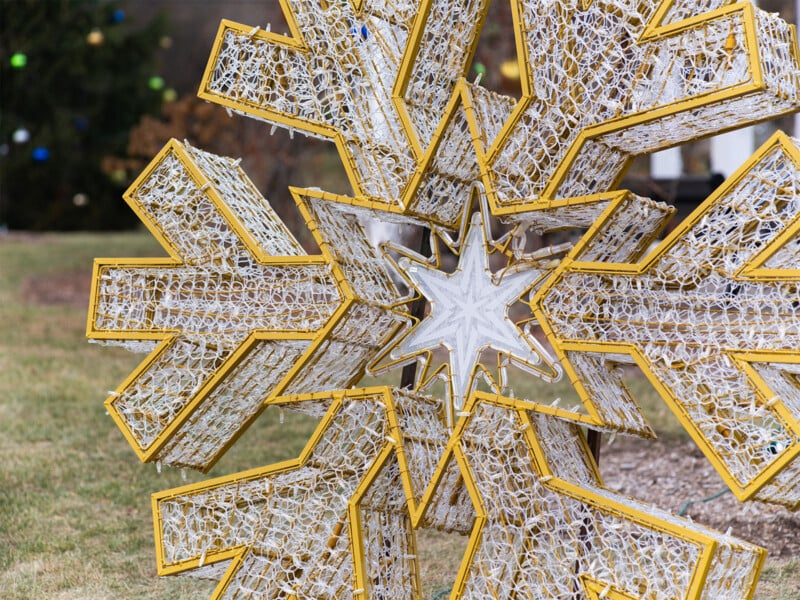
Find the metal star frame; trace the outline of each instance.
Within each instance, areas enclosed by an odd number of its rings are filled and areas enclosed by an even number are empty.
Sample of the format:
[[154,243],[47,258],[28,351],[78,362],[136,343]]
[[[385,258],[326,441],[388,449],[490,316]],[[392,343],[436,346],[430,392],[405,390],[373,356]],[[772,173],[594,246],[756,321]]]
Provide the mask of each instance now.
[[[800,449],[800,292],[800,153],[797,142],[779,134],[650,253],[672,215],[671,207],[615,189],[632,157],[800,109],[800,64],[794,28],[745,2],[569,0],[511,0],[523,92],[519,101],[460,80],[468,71],[488,5],[485,0],[425,0],[421,2],[281,0],[290,36],[223,21],[202,83],[200,97],[282,127],[333,140],[353,186],[353,196],[291,190],[321,253],[308,256],[234,162],[171,141],[125,196],[172,258],[97,261],[87,335],[150,355],[106,403],[139,458],[207,470],[268,404],[280,404],[323,418],[300,459],[154,495],[158,567],[162,574],[190,572],[220,581],[215,598],[420,598],[414,531],[427,526],[468,535],[470,542],[450,598],[752,598],[764,551],[604,489],[579,427],[583,425],[646,436],[653,433],[618,374],[620,364],[638,364],[738,496],[800,507],[797,454]],[[455,273],[442,272],[437,248],[430,259],[395,246],[383,255],[369,245],[358,220],[367,217],[426,225],[460,257]],[[547,379],[565,369],[584,404],[567,410],[509,396],[502,369],[511,360]],[[422,362],[414,390],[352,389],[369,366],[398,366],[411,360]],[[526,254],[523,236],[566,228],[588,230],[573,248]],[[392,263],[431,306],[428,315],[415,322],[390,274]],[[441,400],[421,394],[435,376],[444,376],[450,396]],[[539,324],[556,353],[557,363],[523,328]],[[499,241],[487,234],[489,213],[512,227]],[[488,208],[467,227],[476,189]],[[433,348],[448,347],[447,366],[430,368]],[[490,349],[500,356],[496,380],[480,355]],[[489,379],[493,393],[473,391],[478,373]],[[514,304],[530,308],[519,323],[508,316]],[[493,273],[486,258],[493,253],[506,261]]]
[[[431,369],[434,350],[444,347],[448,354],[444,376],[448,384],[448,414],[452,423],[454,413],[460,410],[475,385],[478,371],[486,369],[481,357],[488,349],[497,352],[499,365],[512,363],[549,382],[557,381],[563,372],[545,347],[533,335],[527,334],[509,317],[509,310],[536,286],[544,281],[549,272],[533,260],[515,265],[495,274],[490,271],[489,258],[492,252],[484,216],[479,212],[473,216],[465,239],[460,246],[458,266],[453,273],[447,273],[421,256],[406,252],[395,265],[408,284],[420,292],[430,305],[430,313],[389,347],[390,362],[371,368],[377,373],[409,362],[423,355],[415,388],[423,390],[442,369]],[[522,326],[527,330],[534,324],[530,321]],[[440,255],[438,251],[433,254],[439,264]]]

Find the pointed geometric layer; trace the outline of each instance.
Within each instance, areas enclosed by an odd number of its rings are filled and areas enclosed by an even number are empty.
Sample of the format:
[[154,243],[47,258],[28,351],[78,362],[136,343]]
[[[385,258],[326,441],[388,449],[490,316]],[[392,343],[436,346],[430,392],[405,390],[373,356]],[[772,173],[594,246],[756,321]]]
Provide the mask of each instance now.
[[465,408],[470,414],[459,422],[439,469],[440,473],[450,464],[457,464],[473,502],[477,516],[466,554],[451,599],[517,598],[568,598],[629,600],[643,598],[750,598],[766,551],[605,489],[579,427],[534,411],[528,411],[513,400],[476,392]]
[[[425,0],[417,6],[382,0],[366,0],[329,3],[314,0],[280,0],[291,34],[282,35],[227,21],[221,25],[198,95],[205,99],[279,126],[334,140],[359,203],[365,205],[378,203],[384,211],[403,213],[409,212],[453,226],[466,198],[450,193],[450,205],[430,210],[430,191],[469,186],[478,176],[477,167],[465,179],[458,167],[463,161],[462,145],[471,146],[470,133],[451,118],[455,108],[451,98],[457,80],[467,72],[486,9],[487,0]],[[442,122],[454,122],[446,137],[439,129]],[[439,145],[442,137],[458,138],[458,142]],[[417,192],[423,172],[429,181]]]
[[246,591],[251,597],[325,600],[380,598],[420,598],[414,537],[407,506],[408,471],[398,432],[395,402],[431,407],[430,402],[390,388],[369,388],[294,398],[294,403],[324,403],[329,409],[299,459],[159,493],[153,496],[158,568],[161,575],[192,571],[192,575],[221,580],[213,598],[235,598]]
[[[792,112],[800,108],[800,72],[794,30],[777,16],[754,8],[750,3],[665,1],[625,2],[570,0],[543,2],[517,0],[513,3],[522,77],[523,97],[512,110],[507,98],[471,88],[476,104],[472,125],[477,131],[479,161],[485,173],[484,182],[495,214],[514,214],[548,207],[551,199],[581,197],[614,189],[634,156]],[[562,211],[564,225],[572,225],[569,207]]]
[[474,213],[460,249],[458,265],[453,273],[447,273],[427,262],[411,261],[404,257],[400,259],[400,274],[430,302],[430,312],[391,346],[390,356],[398,363],[425,354],[423,361],[427,368],[432,351],[442,348],[447,351],[447,396],[455,410],[460,410],[471,390],[476,384],[476,372],[487,367],[480,361],[487,350],[502,355],[533,374],[549,381],[557,380],[562,372],[546,349],[531,335],[524,335],[508,314],[510,310],[530,288],[543,280],[545,274],[541,269],[531,268],[494,274],[489,267],[489,246],[481,213]]
[[[170,259],[97,259],[86,336],[100,340],[118,340],[139,352],[145,339],[150,354],[107,402],[108,409],[141,459],[207,470],[260,412],[264,404],[293,382],[304,381],[306,390],[347,387],[358,379],[375,349],[399,327],[401,317],[382,307],[396,303],[398,294],[363,235],[349,220],[327,218],[326,227],[316,228],[310,219],[331,213],[312,193],[305,196],[302,208],[323,254],[308,257],[235,162],[171,141],[125,194],[125,199],[170,255]],[[373,326],[367,330],[359,320],[368,314]],[[350,258],[337,264],[333,251]],[[339,340],[346,340],[347,352],[342,350]]]
[[328,411],[299,459],[155,494],[153,502],[158,568],[160,575],[186,573],[220,581],[213,598],[233,598],[244,592],[258,598],[347,599],[388,598],[421,600],[413,527],[425,526],[472,534],[452,598],[568,597],[579,589],[583,598],[645,598],[657,590],[666,597],[748,598],[764,557],[765,551],[604,489],[579,427],[529,409],[529,404],[476,392],[451,438],[443,422],[441,404],[397,389],[371,388],[295,397],[292,402],[324,404]]
[[[607,376],[599,369],[604,362],[636,361],[737,496],[742,500],[752,498],[798,508],[800,502],[800,387],[798,350],[800,346],[800,243],[800,142],[777,133],[734,175],[642,261],[640,252],[632,248],[627,257],[622,243],[615,262],[597,262],[595,254],[611,238],[637,237],[637,227],[621,229],[619,222],[626,215],[617,205],[611,206],[533,299],[534,311],[585,401],[603,403],[585,382]],[[587,363],[577,370],[575,356],[597,357],[596,368]]]

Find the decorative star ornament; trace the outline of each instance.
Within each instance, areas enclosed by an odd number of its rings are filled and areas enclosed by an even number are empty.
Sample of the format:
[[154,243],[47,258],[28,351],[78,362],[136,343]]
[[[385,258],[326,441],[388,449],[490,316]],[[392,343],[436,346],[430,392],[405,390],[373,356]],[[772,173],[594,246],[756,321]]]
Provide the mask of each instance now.
[[434,350],[444,346],[448,354],[450,404],[455,411],[462,410],[466,398],[475,386],[477,369],[482,368],[481,358],[484,351],[491,349],[532,373],[551,381],[559,379],[563,371],[544,346],[531,335],[524,334],[509,316],[509,309],[530,289],[542,280],[543,271],[536,268],[507,268],[495,274],[490,271],[489,260],[490,252],[483,214],[475,213],[461,248],[458,265],[454,273],[447,273],[426,262],[403,257],[398,261],[402,273],[430,304],[429,313],[400,340],[391,352],[391,357],[399,361],[423,355],[426,362]]
[[[169,253],[170,259],[97,261],[87,333],[94,339],[149,355],[108,401],[110,412],[142,459],[207,470],[267,406],[276,405],[322,419],[298,459],[158,494],[153,499],[159,571],[221,581],[213,596],[319,600],[422,599],[414,530],[425,527],[470,536],[451,599],[536,597],[629,600],[636,598],[752,598],[764,551],[605,489],[582,432],[584,426],[643,435],[653,433],[623,380],[625,365],[638,364],[739,497],[800,507],[800,399],[798,271],[800,220],[800,142],[777,137],[651,253],[675,209],[616,188],[634,157],[800,110],[800,55],[793,26],[744,2],[565,0],[511,0],[523,97],[511,98],[466,81],[489,0],[423,0],[419,2],[280,0],[290,35],[223,21],[202,83],[200,97],[273,124],[334,142],[352,187],[351,197],[315,190],[291,190],[320,253],[308,256],[234,161],[171,143],[128,191],[127,200]],[[566,371],[584,406],[577,412],[517,398],[507,384],[509,363],[551,381]],[[388,244],[382,257],[366,240],[362,217],[427,226],[436,242],[432,259]],[[351,389],[368,369],[374,372],[417,361],[414,389]],[[524,253],[525,235],[569,229],[585,232],[575,245]],[[393,264],[430,309],[424,318],[410,317],[404,308],[416,294],[404,295],[389,275]],[[442,270],[438,249],[440,240],[460,257],[455,272]],[[489,211],[513,230],[497,240],[489,232]],[[539,324],[559,360],[555,360],[530,333]],[[484,212],[466,221],[478,188]],[[439,377],[446,382],[445,399],[428,396]],[[493,253],[508,259],[495,274],[488,263]],[[484,360],[496,354],[497,376]],[[492,393],[476,389],[481,378]]]

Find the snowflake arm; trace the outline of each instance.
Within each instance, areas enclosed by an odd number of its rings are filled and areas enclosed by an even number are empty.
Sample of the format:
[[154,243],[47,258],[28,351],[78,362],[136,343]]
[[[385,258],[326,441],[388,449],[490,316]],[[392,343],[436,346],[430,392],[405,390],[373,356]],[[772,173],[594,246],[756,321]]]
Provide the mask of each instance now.
[[[534,298],[535,311],[583,397],[591,397],[594,389],[582,386],[603,362],[586,362],[587,357],[615,356],[611,360],[638,363],[737,496],[784,504],[795,509],[800,501],[797,456],[800,451],[800,385],[797,378],[797,350],[800,346],[797,282],[798,245],[795,240],[800,221],[800,152],[797,141],[777,133],[733,176],[660,244],[653,253],[637,262],[618,255],[619,263],[593,261],[593,254],[607,237],[587,235]],[[621,207],[610,207],[595,232],[620,231]]]
[[263,598],[289,597],[322,600],[416,597],[420,588],[407,497],[412,497],[408,466],[398,425],[403,406],[428,421],[436,418],[436,403],[389,388],[370,388],[295,397],[290,403],[300,406],[309,402],[326,406],[326,414],[298,459],[154,494],[153,503],[158,569],[161,575],[191,572],[198,577],[221,580],[213,597],[222,599],[240,589]]
[[641,3],[594,1],[587,6],[577,0],[566,3],[513,2],[523,78],[523,98],[516,104],[501,96],[466,85],[463,92],[475,95],[472,125],[477,131],[479,161],[485,173],[484,181],[494,214],[507,215],[548,208],[552,199],[589,196],[616,187],[632,157],[797,110],[800,97],[797,45],[793,28],[778,18],[743,3],[696,7],[682,2],[649,2]]
[[[468,547],[452,595],[462,599],[526,597],[557,598],[571,597],[579,589],[588,599],[607,598],[618,600],[649,597],[688,598],[711,597],[749,598],[765,555],[764,550],[604,489],[582,433],[577,426],[519,406],[516,401],[475,391],[464,409],[468,414],[459,422],[437,470],[460,472],[465,490],[471,497],[476,515]],[[438,493],[451,498],[455,490],[444,487]]]
[[[334,140],[360,206],[379,204],[387,212],[412,214],[453,226],[464,207],[463,193],[450,193],[450,202],[441,205],[439,198],[430,199],[430,191],[465,189],[479,176],[476,163],[465,173],[463,149],[472,142],[451,96],[458,77],[466,74],[486,9],[485,0],[466,0],[454,3],[437,0],[426,0],[417,6],[374,0],[323,5],[307,0],[281,0],[292,31],[288,37],[229,22],[222,23],[199,94],[230,109],[276,124]],[[445,22],[449,30],[446,36],[439,30]]]
[[[385,307],[397,301],[396,289],[354,220],[336,219],[335,212],[311,192],[296,196],[323,251],[319,256],[307,256],[234,162],[171,141],[127,193],[125,198],[172,256],[168,259],[96,260],[87,335],[94,339],[111,341],[151,353],[109,399],[106,406],[141,459],[207,470],[267,404],[283,393],[346,386],[357,380],[378,346],[399,327],[402,316]],[[366,331],[358,320],[368,317],[375,326]],[[326,220],[318,229],[313,219]]]

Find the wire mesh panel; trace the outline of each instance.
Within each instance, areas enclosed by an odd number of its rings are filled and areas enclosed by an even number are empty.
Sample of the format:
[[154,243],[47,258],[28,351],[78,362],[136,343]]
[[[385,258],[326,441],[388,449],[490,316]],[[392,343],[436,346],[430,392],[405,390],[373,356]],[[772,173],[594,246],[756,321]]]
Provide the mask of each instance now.
[[158,345],[130,346],[131,350],[150,352],[140,366],[109,398],[108,408],[141,459],[207,470],[268,403],[288,387],[301,387],[305,392],[346,387],[358,380],[378,347],[398,328],[403,314],[390,308],[400,296],[357,221],[331,218],[328,206],[309,193],[298,200],[323,254],[309,257],[233,160],[208,154],[173,139],[129,190],[125,198],[173,258],[97,260],[87,335],[98,340],[155,340]]
[[[661,243],[674,208],[615,188],[633,157],[800,109],[800,66],[794,28],[746,2],[671,0],[511,0],[523,95],[517,100],[465,81],[489,4],[483,0],[425,0],[421,2],[280,0],[290,33],[223,21],[201,84],[200,97],[277,126],[333,141],[352,185],[351,196],[296,188],[290,191],[321,252],[309,256],[235,162],[172,140],[126,193],[126,199],[170,256],[162,259],[101,259],[96,262],[87,335],[148,355],[106,404],[140,459],[208,470],[268,404],[276,404],[323,419],[298,459],[160,493],[153,496],[159,572],[216,579],[215,598],[422,598],[415,529],[430,528],[470,537],[450,598],[750,599],[764,558],[763,550],[604,488],[580,426],[650,437],[654,434],[622,377],[631,364],[642,370],[739,498],[800,507],[800,357],[800,241],[800,145],[779,133]],[[395,242],[372,247],[363,229],[365,219],[426,226],[432,233],[430,257]],[[550,384],[566,375],[582,401],[575,407],[513,393],[512,368]],[[366,372],[388,372],[411,365],[417,370],[412,387],[351,389]],[[577,230],[577,240],[533,249],[528,235]],[[412,317],[408,306],[417,300],[428,308]]]

